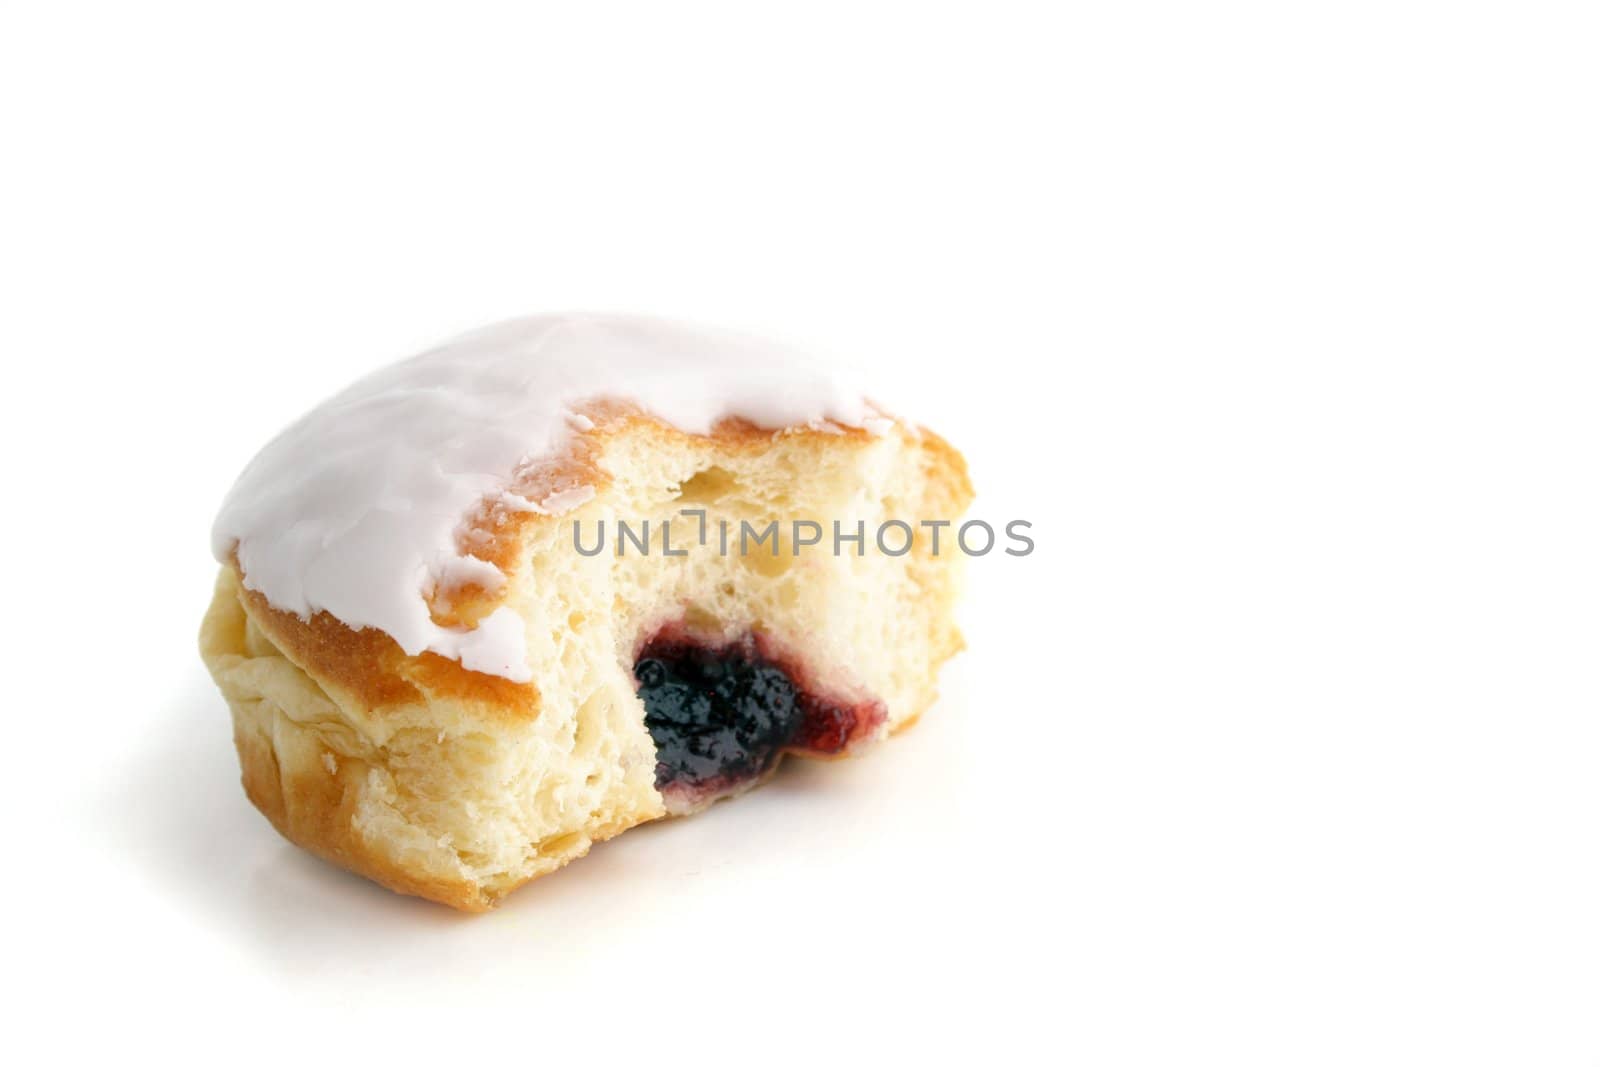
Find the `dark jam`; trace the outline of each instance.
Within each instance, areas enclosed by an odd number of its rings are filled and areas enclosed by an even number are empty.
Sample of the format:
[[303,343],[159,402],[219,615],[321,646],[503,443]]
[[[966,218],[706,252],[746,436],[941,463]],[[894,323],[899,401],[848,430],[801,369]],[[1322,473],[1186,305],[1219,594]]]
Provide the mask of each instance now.
[[700,799],[725,793],[767,774],[785,753],[834,756],[873,732],[883,720],[882,707],[873,702],[848,703],[832,699],[806,683],[804,673],[763,639],[750,635],[729,643],[713,644],[671,627],[646,642],[636,657],[634,672],[646,711],[646,723],[657,750],[656,787],[663,792]]

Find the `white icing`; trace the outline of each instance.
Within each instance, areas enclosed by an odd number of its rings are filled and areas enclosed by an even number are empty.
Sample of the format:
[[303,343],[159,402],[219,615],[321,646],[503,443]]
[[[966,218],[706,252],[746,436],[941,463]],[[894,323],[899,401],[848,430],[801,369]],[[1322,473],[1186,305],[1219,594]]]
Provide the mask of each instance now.
[[353,628],[375,628],[389,634],[410,655],[432,650],[471,669],[521,682],[530,680],[523,621],[503,606],[470,629],[443,628],[431,619],[425,594],[469,582],[497,591],[505,576],[490,563],[457,552],[455,533],[471,508],[488,496],[512,509],[559,515],[593,498],[593,486],[570,487],[534,502],[510,492],[518,465],[557,453],[572,434],[594,426],[572,406],[600,398],[626,400],[687,433],[706,433],[723,417],[740,416],[766,428],[837,423],[884,432],[891,423],[856,391],[792,348],[730,332],[634,316],[555,315],[524,318],[488,327],[371,374],[317,407],[271,441],[248,465],[226,498],[213,530],[213,551],[221,561],[235,551],[247,587],[262,593],[273,606],[305,617],[324,610]]

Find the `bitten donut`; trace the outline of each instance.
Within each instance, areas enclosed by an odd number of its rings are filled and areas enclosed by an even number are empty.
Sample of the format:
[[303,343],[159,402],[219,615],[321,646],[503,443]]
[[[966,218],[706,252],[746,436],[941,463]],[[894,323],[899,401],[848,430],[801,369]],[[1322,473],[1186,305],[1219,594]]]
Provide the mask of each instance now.
[[951,534],[972,495],[961,455],[935,435],[893,417],[789,348],[731,333],[637,317],[571,315],[524,318],[481,330],[370,375],[311,411],[268,444],[244,470],[216,518],[212,547],[222,566],[201,634],[202,656],[229,705],[246,795],[290,841],[393,889],[475,912],[635,824],[698,809],[761,781],[785,754],[830,758],[855,752],[913,721],[935,701],[938,669],[962,644],[952,618],[961,562]]

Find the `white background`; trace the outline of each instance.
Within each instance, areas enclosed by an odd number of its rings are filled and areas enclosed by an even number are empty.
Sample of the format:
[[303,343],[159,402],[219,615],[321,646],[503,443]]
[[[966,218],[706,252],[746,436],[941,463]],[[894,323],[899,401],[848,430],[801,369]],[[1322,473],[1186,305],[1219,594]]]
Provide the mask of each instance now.
[[[1593,5],[1532,3],[912,4],[57,4],[0,7],[0,356],[5,365],[4,969],[15,983],[1,1042],[121,1058],[149,1046],[167,1059],[691,1063],[997,1056],[1091,1064],[1600,1063],[1600,392],[1600,81]],[[852,764],[792,767],[768,788],[696,819],[639,829],[476,919],[392,895],[305,857],[280,840],[241,796],[225,713],[193,647],[212,576],[208,524],[233,475],[275,428],[361,372],[476,324],[531,310],[643,310],[755,328],[860,357],[889,401],[965,449],[980,493],[974,515],[1035,522],[1036,555],[977,561],[964,617],[971,650],[946,671],[944,701],[913,731]]]

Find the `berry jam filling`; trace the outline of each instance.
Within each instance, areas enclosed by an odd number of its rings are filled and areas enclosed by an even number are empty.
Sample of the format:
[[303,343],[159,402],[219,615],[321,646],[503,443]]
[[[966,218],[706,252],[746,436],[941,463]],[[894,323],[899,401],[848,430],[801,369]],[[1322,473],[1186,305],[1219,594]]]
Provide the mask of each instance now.
[[773,768],[784,753],[836,755],[874,731],[884,718],[883,708],[875,702],[845,703],[826,696],[806,683],[805,674],[791,658],[778,654],[769,640],[754,634],[729,643],[713,645],[672,626],[647,641],[637,655],[634,671],[646,711],[646,723],[657,750],[656,787],[664,793],[704,800],[755,780]]

